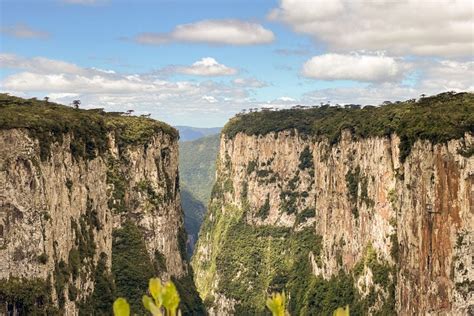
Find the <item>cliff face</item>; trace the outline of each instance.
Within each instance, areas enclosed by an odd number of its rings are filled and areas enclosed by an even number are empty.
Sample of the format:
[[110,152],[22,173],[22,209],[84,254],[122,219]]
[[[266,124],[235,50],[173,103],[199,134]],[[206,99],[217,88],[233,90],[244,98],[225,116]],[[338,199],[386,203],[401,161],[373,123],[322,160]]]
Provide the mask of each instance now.
[[211,313],[218,315],[246,310],[263,311],[266,294],[285,290],[289,298],[289,308],[293,315],[308,315],[330,313],[339,306],[351,305],[351,315],[372,313],[410,315],[424,314],[441,315],[464,315],[474,312],[474,268],[472,262],[474,255],[474,157],[465,154],[465,148],[473,148],[474,136],[468,132],[461,138],[434,145],[430,141],[420,140],[413,143],[409,155],[400,160],[400,139],[395,132],[386,137],[355,137],[349,130],[343,130],[337,143],[290,130],[257,135],[248,135],[241,132],[229,137],[224,133],[221,140],[216,183],[206,219],[202,227],[193,262],[197,286]]
[[[77,155],[74,145],[79,138],[72,132],[66,132],[51,143],[47,157],[41,157],[41,141],[26,129],[0,129],[0,269],[2,313],[7,311],[27,312],[48,310],[48,313],[59,312],[66,315],[87,314],[92,310],[110,313],[111,303],[116,296],[126,296],[136,309],[145,290],[148,278],[157,275],[164,279],[172,278],[179,288],[186,285],[193,294],[192,273],[185,257],[185,237],[179,191],[177,136],[166,132],[155,131],[139,141],[127,144],[120,140],[112,127],[104,137],[105,141],[102,151],[89,158]],[[34,292],[30,296],[21,294],[21,290]]]

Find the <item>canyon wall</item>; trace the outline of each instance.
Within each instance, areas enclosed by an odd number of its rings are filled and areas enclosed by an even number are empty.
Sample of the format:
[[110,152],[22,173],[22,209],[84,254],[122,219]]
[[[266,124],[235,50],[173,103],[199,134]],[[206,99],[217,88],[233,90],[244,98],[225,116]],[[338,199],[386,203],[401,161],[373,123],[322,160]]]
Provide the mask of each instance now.
[[[230,136],[223,131],[217,165],[217,178],[207,216],[203,224],[193,261],[197,287],[211,315],[240,314],[250,311],[262,314],[265,308],[265,299],[272,291],[285,291],[289,302],[288,308],[292,315],[330,314],[339,306],[351,305],[351,314],[408,315],[466,315],[474,313],[474,186],[473,134],[467,132],[460,138],[437,144],[421,139],[412,144],[408,155],[401,159],[399,136],[395,133],[382,137],[357,137],[349,130],[343,129],[336,143],[290,129],[261,135],[239,132]],[[465,152],[471,147],[471,154]]]
[[[110,314],[112,301],[118,296],[126,297],[137,312],[149,278],[155,276],[175,281],[178,289],[187,291],[181,308],[185,311],[200,310],[200,303],[192,281],[192,273],[185,254],[186,241],[179,192],[177,132],[155,129],[142,133],[137,124],[147,122],[153,125],[153,121],[139,118],[119,118],[125,123],[121,137],[115,128],[107,128],[107,134],[99,136],[106,142],[101,146],[85,145],[85,153],[77,150],[79,138],[98,141],[92,135],[79,135],[73,131],[47,136],[51,142],[45,144],[45,137],[36,137],[32,130],[17,128],[0,130],[0,281],[0,314],[29,314],[34,312],[70,315],[98,313]],[[124,133],[139,132],[140,138],[125,143]]]

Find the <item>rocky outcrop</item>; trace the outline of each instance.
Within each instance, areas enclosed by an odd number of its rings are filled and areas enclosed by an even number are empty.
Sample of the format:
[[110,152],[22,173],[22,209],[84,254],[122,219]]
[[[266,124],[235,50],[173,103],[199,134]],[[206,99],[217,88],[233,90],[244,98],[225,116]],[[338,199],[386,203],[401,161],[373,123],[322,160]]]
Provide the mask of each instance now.
[[[87,314],[92,309],[110,313],[111,302],[117,296],[126,296],[133,304],[136,287],[146,289],[148,277],[158,275],[163,279],[173,279],[179,288],[185,286],[192,295],[194,284],[185,284],[193,277],[185,255],[186,236],[184,232],[179,190],[177,136],[157,129],[138,142],[123,143],[112,128],[104,138],[107,142],[103,152],[96,151],[92,157],[78,156],[73,146],[77,136],[72,132],[63,134],[50,145],[47,158],[40,156],[42,142],[27,129],[0,129],[0,283],[0,313],[30,313],[36,310],[61,313],[66,315]],[[36,292],[27,297],[17,289],[31,290],[33,286]],[[145,281],[135,286],[131,282]]]
[[274,291],[285,291],[289,299],[289,308],[293,315],[310,315],[331,312],[339,306],[351,305],[351,312],[364,314],[435,315],[466,315],[474,312],[474,242],[474,158],[462,151],[474,145],[473,135],[466,132],[462,138],[436,144],[420,139],[413,144],[407,157],[400,159],[400,139],[395,132],[385,137],[357,137],[348,130],[343,130],[337,143],[290,129],[263,135],[248,135],[242,131],[230,137],[224,133],[221,139],[217,178],[207,216],[202,227],[193,262],[197,287],[212,314],[221,315],[223,311],[237,315],[242,310],[263,311],[266,295]]

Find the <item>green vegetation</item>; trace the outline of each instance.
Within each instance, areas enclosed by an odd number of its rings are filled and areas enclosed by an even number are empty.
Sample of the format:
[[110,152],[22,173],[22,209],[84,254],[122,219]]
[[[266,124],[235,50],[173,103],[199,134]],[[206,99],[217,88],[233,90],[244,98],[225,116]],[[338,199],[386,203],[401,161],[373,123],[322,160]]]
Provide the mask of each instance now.
[[176,286],[181,298],[179,305],[179,309],[181,310],[183,315],[205,315],[205,309],[202,301],[196,289],[193,279],[193,273],[190,267],[190,271],[187,276],[179,278],[172,277],[171,279]]
[[54,285],[58,300],[58,304],[61,310],[64,308],[65,300],[64,291],[70,275],[70,272],[66,263],[62,260],[60,261],[55,263],[54,274]]
[[256,215],[262,219],[264,219],[268,216],[270,209],[269,199],[269,195],[267,195],[266,199],[263,205],[262,206],[258,211]]
[[286,309],[286,298],[284,292],[283,294],[277,293],[273,293],[272,296],[267,299],[266,304],[266,305],[270,311],[271,311],[273,316],[286,316],[287,312]]
[[111,192],[110,197],[108,201],[108,207],[116,213],[123,213],[128,212],[125,203],[125,193],[127,185],[127,181],[123,172],[120,167],[120,161],[110,156],[107,162],[108,162],[107,178],[107,182],[111,187]]
[[112,255],[112,272],[114,276],[116,288],[116,294],[119,296],[126,296],[130,299],[130,303],[133,310],[144,312],[141,306],[141,295],[146,292],[146,287],[148,280],[162,271],[153,271],[153,263],[148,255],[144,239],[138,227],[131,221],[126,221],[121,228],[114,230],[113,234]]
[[[235,313],[244,315],[265,314],[264,305],[269,293],[284,292],[288,294],[287,308],[291,315],[331,315],[342,306],[347,306],[353,315],[367,315],[370,310],[381,315],[393,315],[395,310],[394,294],[396,279],[393,266],[378,257],[373,248],[368,247],[364,258],[354,267],[353,271],[342,271],[328,279],[313,275],[312,261],[321,269],[323,264],[321,257],[322,245],[322,236],[315,235],[314,226],[310,225],[301,231],[295,231],[296,226],[315,216],[316,210],[311,207],[298,212],[296,205],[296,199],[300,193],[282,191],[282,201],[286,201],[285,209],[293,210],[296,215],[296,224],[294,228],[267,226],[255,226],[246,223],[247,215],[254,212],[258,215],[264,215],[266,207],[256,210],[251,210],[247,200],[242,198],[242,209],[230,204],[222,205],[222,200],[214,194],[208,213],[201,229],[201,236],[212,236],[203,238],[198,242],[205,242],[211,257],[195,257],[193,263],[194,268],[199,270],[201,278],[196,281],[207,306],[213,306],[215,299],[211,293],[211,289],[236,301]],[[355,286],[359,276],[363,274],[365,268],[371,269],[374,282],[377,286],[370,289],[368,295],[362,296]],[[343,261],[342,252],[336,249],[334,258],[342,267]],[[222,188],[224,179],[216,183],[217,188]],[[345,246],[342,238],[339,242],[339,247]]]
[[300,163],[299,164],[299,169],[303,170],[308,169],[313,169],[314,167],[312,154],[308,146],[307,145],[301,153],[299,159]]
[[[146,312],[141,305],[142,294],[146,292],[147,281],[152,277],[162,275],[166,270],[166,261],[162,253],[155,251],[154,260],[151,260],[147,252],[146,246],[142,234],[137,226],[131,221],[126,221],[120,229],[116,229],[113,233],[112,256],[112,271],[115,282],[115,292],[116,296],[128,297],[133,311],[140,314]],[[192,269],[187,276],[180,278],[174,278],[173,280],[182,296],[182,299],[180,307],[183,312],[189,311],[189,315],[195,312],[202,312],[203,305],[193,282]],[[178,232],[178,239],[181,255],[185,257],[185,248],[186,236],[183,229]],[[110,279],[107,275],[103,275],[103,288],[107,289],[100,292],[106,298],[110,298],[108,289],[111,288],[109,281]],[[106,307],[106,303],[102,306]]]
[[119,113],[107,113],[100,109],[93,109],[89,110],[77,109],[55,103],[33,99],[24,99],[0,93],[0,129],[26,128],[31,136],[39,140],[41,160],[47,160],[50,154],[50,147],[54,142],[62,143],[64,134],[71,133],[72,137],[70,146],[71,152],[74,158],[92,159],[106,152],[107,146],[107,138],[109,133],[114,133],[120,150],[126,145],[132,144],[136,145],[146,143],[155,133],[162,132],[169,135],[175,139],[179,136],[175,129],[164,123],[143,117],[123,116]]
[[18,313],[15,315],[60,315],[59,310],[54,305],[51,295],[51,288],[50,281],[36,278],[37,279],[25,279],[11,278],[7,280],[0,278],[0,305],[3,308],[7,307],[11,310],[14,310]]
[[206,208],[204,204],[200,201],[195,198],[187,189],[181,189],[181,203],[184,213],[184,223],[186,231],[190,236],[189,240],[191,241],[187,245],[187,254],[190,258],[194,250],[194,246],[198,238],[199,230],[203,221],[206,212]]
[[48,261],[48,257],[46,253],[43,253],[37,257],[38,262],[42,264],[46,264]]
[[441,143],[454,139],[462,138],[465,133],[474,131],[474,93],[460,93],[448,92],[429,97],[425,97],[417,101],[410,100],[377,107],[369,106],[359,109],[325,106],[300,110],[283,110],[272,112],[254,112],[234,118],[224,127],[223,133],[232,139],[238,133],[244,133],[248,135],[264,135],[285,130],[297,130],[300,135],[313,136],[320,138],[327,138],[332,145],[339,141],[342,130],[347,129],[351,131],[354,137],[363,138],[374,136],[385,137],[395,132],[400,138],[400,159],[402,163],[409,154],[414,143],[420,139],[428,140],[434,143]]
[[186,231],[190,236],[190,242],[187,248],[188,256],[191,256],[194,249],[194,245],[198,237],[200,227],[202,223],[215,178],[215,170],[216,172],[215,162],[217,157],[219,145],[219,135],[217,134],[198,139],[193,141],[179,142],[179,148],[180,152],[179,157],[179,165],[181,192],[181,202],[184,213],[184,219]]
[[137,185],[135,189],[139,192],[140,192],[146,195],[148,201],[156,208],[157,208],[162,204],[164,200],[162,196],[156,192],[151,183],[148,179],[142,179]]
[[[216,272],[219,276],[219,290],[228,297],[238,300],[237,311],[245,312],[249,314],[263,313],[266,296],[269,291],[281,291],[287,288],[292,299],[298,296],[296,288],[301,287],[301,283],[311,275],[309,267],[304,273],[298,265],[302,262],[308,263],[308,254],[311,250],[315,257],[319,256],[321,245],[321,237],[316,235],[309,229],[299,232],[294,232],[290,229],[267,226],[254,227],[246,224],[244,212],[236,212],[237,217],[221,216],[214,213],[217,218],[217,226],[219,238],[214,249],[215,260],[211,265],[215,265]],[[207,223],[203,227],[203,233],[208,228]],[[297,275],[302,274],[301,280]]]
[[[176,288],[172,281],[165,284],[163,286],[159,278],[153,278],[149,280],[149,285],[148,289],[151,296],[143,295],[142,299],[143,307],[147,310],[154,316],[174,316],[182,314],[178,310],[178,306],[180,302],[180,297]],[[129,316],[131,311],[137,311],[133,307],[131,308],[127,301],[123,298],[118,298],[113,304],[113,311],[115,316]]]
[[107,255],[101,252],[100,257],[95,270],[94,280],[95,280],[94,290],[91,298],[93,310],[96,314],[101,314],[106,315],[110,313],[110,306],[114,300],[115,294],[115,287],[112,275],[107,269]]
[[247,175],[249,175],[255,171],[257,166],[257,161],[253,160],[248,163],[246,171],[247,171]]
[[[367,207],[374,207],[374,201],[369,198],[368,193],[368,179],[362,174],[359,165],[355,169],[351,169],[347,172],[346,177],[346,183],[348,191],[350,201],[352,204],[352,212],[356,220],[359,216],[358,208],[359,202],[365,203]],[[359,185],[360,187],[360,195],[359,192]]]
[[286,214],[292,214],[297,212],[297,206],[296,204],[299,194],[298,192],[290,191],[283,191],[280,193],[281,207],[280,205],[281,211],[288,213]]
[[[71,227],[74,232],[75,238],[75,245],[77,248],[79,260],[80,264],[86,264],[88,260],[90,265],[93,257],[95,256],[96,246],[94,238],[94,228],[96,228],[94,225],[94,217],[91,211],[80,217],[78,226],[77,222],[73,219],[71,219]],[[77,254],[73,253],[71,258],[71,253],[69,253],[69,265],[73,264],[72,271],[77,270],[78,272],[80,266],[77,259]]]
[[313,208],[307,208],[305,209],[296,215],[296,218],[295,225],[298,225],[307,221],[307,219],[315,217],[315,209]]
[[215,178],[215,163],[218,152],[220,139],[218,135],[212,135],[192,141],[179,143],[179,158],[180,178],[182,187],[187,190],[197,199],[205,205],[207,205],[210,197],[211,191]]

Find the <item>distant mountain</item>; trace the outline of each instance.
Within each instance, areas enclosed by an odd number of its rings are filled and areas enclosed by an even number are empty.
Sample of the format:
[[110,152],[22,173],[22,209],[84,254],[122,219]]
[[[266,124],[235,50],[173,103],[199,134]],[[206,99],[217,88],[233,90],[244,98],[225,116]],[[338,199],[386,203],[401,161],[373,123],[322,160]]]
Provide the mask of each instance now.
[[175,126],[175,128],[179,130],[180,137],[180,141],[191,141],[207,136],[215,134],[219,134],[222,128],[223,127],[203,128],[194,127],[186,126]]
[[207,208],[210,195],[215,179],[215,164],[220,140],[219,133],[192,141],[183,141],[179,143],[179,162],[182,206],[185,216],[185,226],[189,236],[188,253],[190,256],[199,233],[200,226]]

